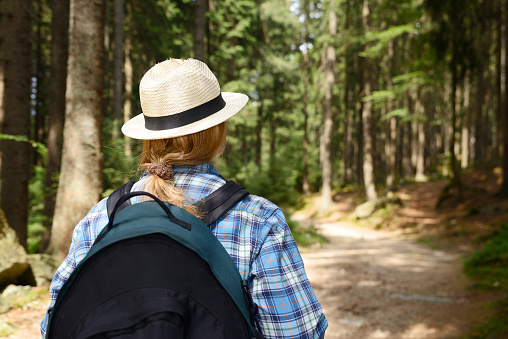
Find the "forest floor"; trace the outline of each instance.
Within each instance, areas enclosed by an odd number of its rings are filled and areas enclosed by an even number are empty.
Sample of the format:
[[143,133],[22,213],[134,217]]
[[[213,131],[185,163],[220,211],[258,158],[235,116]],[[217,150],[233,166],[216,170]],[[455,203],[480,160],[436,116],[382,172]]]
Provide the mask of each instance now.
[[[335,196],[332,213],[324,217],[315,214],[319,204],[319,195],[310,198],[306,209],[293,214],[293,219],[298,220],[304,225],[315,225],[329,241],[322,247],[301,248],[307,274],[329,321],[326,339],[349,338],[356,339],[397,338],[406,339],[465,338],[473,326],[482,322],[490,313],[489,303],[507,296],[495,291],[478,290],[473,282],[462,274],[463,260],[508,219],[508,199],[496,198],[495,193],[499,184],[499,172],[486,167],[464,172],[464,199],[459,201],[452,197],[444,201],[440,209],[435,209],[440,195],[448,181],[444,180],[403,185],[397,192],[403,206],[383,208],[367,219],[356,220],[353,209],[363,200],[360,192],[339,193]],[[49,301],[48,294],[37,297],[0,316],[0,337],[23,339],[40,338],[39,325]],[[13,330],[1,330],[2,322],[13,325]]]
[[464,260],[508,219],[508,199],[496,198],[499,176],[495,170],[481,168],[464,173],[463,180],[465,187],[463,200],[459,201],[453,197],[443,201],[441,209],[435,209],[439,196],[447,184],[445,180],[404,185],[397,192],[402,201],[402,206],[384,208],[365,220],[355,220],[354,209],[362,199],[356,192],[337,194],[334,198],[334,212],[326,217],[316,218],[315,214],[320,198],[315,196],[314,207],[293,214],[293,218],[303,223],[313,223],[330,242],[321,247],[302,251],[307,274],[329,321],[326,339],[360,338],[365,339],[388,338],[426,338],[471,338],[468,334],[474,326],[482,323],[492,312],[491,303],[507,296],[504,292],[475,289],[475,282],[465,277],[462,270]]

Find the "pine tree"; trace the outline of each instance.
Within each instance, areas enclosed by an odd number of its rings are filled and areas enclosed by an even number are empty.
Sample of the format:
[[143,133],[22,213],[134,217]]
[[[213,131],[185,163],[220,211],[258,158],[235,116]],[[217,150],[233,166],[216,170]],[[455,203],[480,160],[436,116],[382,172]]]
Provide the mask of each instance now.
[[58,189],[50,243],[51,252],[61,258],[66,255],[75,225],[88,213],[89,209],[97,203],[102,193],[102,167],[103,163],[101,129],[102,125],[102,107],[104,45],[104,27],[105,1],[71,0],[69,46],[69,62],[67,82],[67,100],[62,161],[62,166]]
[[[0,135],[20,136],[26,139],[30,139],[30,115],[31,69],[31,61],[32,1],[28,0],[1,0],[0,6]],[[11,140],[0,140],[0,207],[5,213],[11,227],[15,230],[22,245],[26,247],[27,241],[28,182],[30,177],[31,165],[31,148],[28,143]]]

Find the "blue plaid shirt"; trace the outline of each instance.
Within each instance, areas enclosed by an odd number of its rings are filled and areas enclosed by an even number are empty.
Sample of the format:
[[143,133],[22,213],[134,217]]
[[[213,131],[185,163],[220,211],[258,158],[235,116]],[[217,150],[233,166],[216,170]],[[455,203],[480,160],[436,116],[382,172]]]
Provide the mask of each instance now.
[[[251,282],[250,289],[254,302],[260,307],[258,317],[264,335],[268,338],[324,338],[324,333],[328,323],[306,276],[302,259],[282,212],[278,207],[266,199],[253,195],[248,195],[209,228],[234,260],[243,279],[247,279]],[[108,221],[106,209],[106,199],[102,199],[75,227],[69,253],[57,271],[50,287],[51,302],[48,311],[53,307],[59,291],[74,269],[87,254],[95,239]],[[196,166],[174,166],[175,185],[185,191],[191,202],[204,198],[223,185],[225,181],[210,163]],[[41,334],[44,339],[47,330],[48,312],[41,323]],[[133,186],[133,190],[141,189],[145,176]]]

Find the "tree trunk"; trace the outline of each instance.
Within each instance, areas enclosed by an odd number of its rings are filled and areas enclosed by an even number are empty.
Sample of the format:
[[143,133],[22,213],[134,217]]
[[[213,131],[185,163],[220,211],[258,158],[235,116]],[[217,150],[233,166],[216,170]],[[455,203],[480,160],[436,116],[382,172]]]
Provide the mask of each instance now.
[[[354,124],[356,133],[353,140],[354,149],[353,147],[354,155],[353,168],[354,168],[353,172],[356,176],[356,184],[359,186],[363,184],[363,133],[362,135],[363,129],[362,116],[363,104],[360,97],[363,89],[363,84],[361,81],[357,81],[356,86],[356,91],[357,95],[356,98],[355,113],[353,117]],[[356,74],[361,75],[360,58],[357,53],[354,58],[354,68]]]
[[410,88],[408,92],[408,105],[411,117],[410,127],[411,133],[411,139],[410,143],[411,147],[410,165],[411,164],[410,176],[415,176],[416,166],[417,161],[418,143],[418,126],[417,128],[418,123],[416,117],[417,104],[414,97],[413,89]]
[[477,162],[486,160],[487,156],[488,139],[487,135],[488,131],[486,126],[488,118],[484,107],[485,105],[486,87],[484,71],[490,59],[489,52],[490,44],[487,38],[489,35],[487,34],[486,19],[488,1],[486,0],[482,3],[480,14],[480,26],[481,38],[479,41],[479,56],[476,69],[477,87],[475,115],[476,119],[475,123],[476,127],[475,132],[475,154]]
[[423,97],[423,90],[418,88],[417,93],[415,109],[417,116],[416,125],[417,123],[417,130],[415,131],[417,135],[417,139],[416,166],[415,180],[418,182],[423,182],[427,180],[425,173],[425,122],[422,118],[425,114],[425,110]]
[[207,0],[195,0],[195,8],[194,25],[195,29],[194,40],[194,58],[201,61],[205,62],[205,47],[206,25],[206,12]]
[[304,1],[302,10],[304,14],[304,38],[305,48],[303,56],[304,87],[303,100],[303,105],[304,125],[303,123],[304,135],[302,148],[303,156],[303,172],[302,189],[302,193],[306,195],[310,192],[310,188],[308,174],[308,147],[309,143],[308,130],[308,118],[309,116],[308,111],[309,81],[310,83],[309,66],[308,46],[309,40],[309,29],[308,24],[310,19],[309,14],[308,1]]
[[[387,120],[388,125],[387,152],[386,159],[387,157],[387,170],[386,185],[388,189],[392,189],[395,185],[396,173],[396,150],[397,128],[397,119],[394,115]],[[391,68],[394,64],[394,55],[395,57],[394,48],[394,43],[392,40],[389,44],[388,53],[388,57],[386,69],[387,69],[387,86],[389,91],[393,90],[392,76],[391,72]],[[388,113],[392,111],[394,106],[393,104],[393,100],[389,99],[387,103],[387,111]]]
[[307,194],[310,192],[310,188],[308,174],[308,147],[309,143],[308,130],[308,116],[309,118],[308,109],[308,95],[309,83],[310,79],[308,72],[308,66],[309,60],[307,51],[304,56],[304,67],[305,71],[304,78],[304,108],[303,106],[304,122],[303,127],[304,131],[303,146],[302,144],[303,152],[303,177],[302,190],[303,194]]
[[112,136],[113,140],[117,140],[120,136],[120,123],[123,119],[123,114],[122,110],[123,106],[123,78],[124,56],[124,0],[115,0],[114,3],[115,8],[114,11],[114,35],[113,68],[113,130]]
[[[363,166],[363,176],[367,199],[370,201],[377,200],[377,195],[375,185],[374,167],[373,158],[373,144],[371,132],[372,114],[372,104],[370,100],[366,100],[363,105],[362,115],[363,129],[363,153],[364,157]],[[369,69],[369,63],[367,58],[364,58],[363,72],[364,84],[364,96],[368,98],[371,94],[371,81]],[[369,0],[363,0],[363,6],[362,15],[364,31],[366,35],[370,29],[368,20],[370,15],[369,4]]]
[[46,196],[44,202],[44,214],[46,218],[44,222],[45,229],[39,247],[39,251],[44,252],[49,244],[51,225],[55,206],[56,190],[58,180],[57,178],[60,171],[63,139],[63,133],[65,114],[65,106],[67,67],[68,50],[69,8],[69,0],[52,0],[52,8],[53,18],[58,18],[58,20],[52,20],[51,29],[52,40],[51,45],[52,49],[51,60],[51,81],[50,86],[48,114],[49,118],[48,124],[49,128],[48,134],[45,184],[46,190]]
[[451,186],[457,188],[458,188],[459,198],[462,196],[462,189],[460,179],[460,173],[457,160],[456,146],[457,122],[457,100],[458,78],[458,67],[455,58],[457,52],[455,46],[452,58],[451,65],[452,77],[451,100],[451,119],[450,124],[451,124],[450,147],[450,156],[451,164],[450,162],[451,172]]
[[329,3],[329,37],[331,41],[326,49],[325,79],[326,83],[325,96],[325,112],[323,122],[323,129],[320,148],[322,172],[322,196],[321,207],[322,211],[326,211],[330,207],[332,200],[332,165],[331,152],[333,125],[333,87],[335,83],[335,77],[334,70],[336,58],[336,53],[334,43],[334,39],[337,33],[337,13],[336,15],[334,0]]
[[258,102],[257,110],[257,114],[256,137],[256,147],[255,158],[256,164],[259,170],[261,170],[262,164],[262,142],[263,120],[264,116],[263,111],[263,100],[260,95],[260,98]]
[[[345,38],[344,45],[344,57],[343,61],[344,67],[344,95],[343,99],[344,105],[344,131],[343,136],[344,140],[343,147],[343,165],[344,169],[343,176],[343,180],[344,184],[350,183],[351,178],[351,145],[352,131],[353,127],[350,122],[351,112],[350,114],[349,94],[350,90],[349,83],[349,76],[348,74],[349,70],[348,63],[350,50],[349,41]],[[344,13],[345,19],[344,33],[348,35],[349,25],[350,2],[345,2],[345,9]]]
[[[214,46],[211,38],[212,36],[211,32],[215,32],[215,26],[214,28],[213,20],[208,20],[207,28],[208,30],[208,39],[206,39],[206,52],[208,56],[212,55],[214,52]],[[208,0],[208,11],[214,14],[215,10],[215,3],[213,3],[217,0]]]
[[464,102],[464,114],[462,119],[461,148],[461,168],[466,169],[469,165],[470,151],[469,153],[470,145],[469,141],[470,139],[470,128],[469,130],[470,122],[470,115],[467,114],[472,110],[469,109],[470,103],[471,84],[468,76],[467,78],[466,76],[463,96]]
[[61,258],[66,255],[71,240],[73,228],[100,199],[102,191],[102,176],[103,156],[101,147],[102,105],[102,99],[104,75],[104,26],[105,4],[104,0],[89,1],[85,0],[72,0],[70,14],[69,55],[69,61],[66,96],[67,100],[62,161],[62,166],[57,197],[50,244],[51,252]]
[[402,176],[406,179],[410,177],[412,172],[411,161],[411,122],[405,122],[401,127],[402,134],[400,134],[403,140],[402,141]]
[[[429,145],[428,168],[430,173],[438,173],[438,162],[437,162],[440,144],[439,143],[440,139],[439,132],[439,126],[430,123],[429,130]],[[431,91],[427,97],[426,103],[426,107],[428,107],[428,121],[432,122],[435,118],[436,112],[435,104],[436,100],[436,88],[434,87]]]
[[[42,19],[43,13],[43,8],[45,5],[42,0],[37,0],[36,13],[36,27],[37,25],[35,42],[36,46],[35,51],[35,68],[36,86],[35,91],[36,95],[35,104],[33,108],[35,112],[35,127],[33,131],[33,140],[38,142],[45,143],[45,113],[44,108],[47,98],[44,98],[43,84],[42,84],[45,77],[46,69],[45,70],[44,54],[42,49],[44,41],[42,33],[42,29],[43,23]],[[37,166],[42,166],[42,161],[41,156],[34,148],[33,153],[33,164]]]
[[[505,51],[503,48],[503,29],[507,30],[506,20],[503,21],[503,15],[504,11],[503,6],[503,0],[498,0],[496,4],[497,6],[497,38],[496,61],[496,86],[497,108],[496,112],[497,132],[496,136],[498,148],[498,156],[502,159],[504,150],[504,139],[505,128],[502,128],[503,124],[503,120],[505,105],[504,97],[505,89],[505,84],[504,80],[506,76],[506,56]],[[504,33],[506,36],[506,31]]]
[[[131,119],[132,113],[132,97],[133,75],[133,67],[131,58],[132,42],[130,34],[125,35],[125,63],[124,67],[125,77],[125,94],[123,112],[123,119],[124,123]],[[132,157],[132,153],[131,138],[124,136],[124,154],[127,159],[129,159]],[[127,6],[127,17],[126,19],[127,23],[130,23],[130,3]]]
[[[1,0],[0,6],[0,134],[20,135],[30,139],[30,124],[31,64],[32,0]],[[27,240],[28,181],[30,177],[31,165],[30,158],[32,149],[28,143],[9,140],[0,140],[0,208],[4,211],[10,225],[15,230],[22,245],[26,248]]]
[[[501,195],[508,196],[508,133],[505,128],[503,132],[503,153],[502,162],[503,174],[501,188]],[[505,68],[505,83],[504,102],[508,104],[508,78],[507,73]],[[508,123],[508,108],[504,104],[502,126],[506,126]],[[504,44],[505,52],[505,57],[508,56],[508,32],[505,31],[504,39],[505,38]],[[505,1],[505,6],[504,10],[505,18],[505,30],[507,30],[508,28],[506,24],[508,17],[508,1]]]
[[[110,57],[111,44],[110,29],[110,20],[112,11],[111,7],[115,7],[110,3],[114,0],[105,0],[105,7],[104,32],[104,69],[108,70],[112,68]],[[110,101],[113,96],[112,91],[112,78],[107,70],[104,73],[104,88],[103,109],[103,116],[106,117],[110,112]],[[113,119],[115,118],[115,114],[111,114]]]

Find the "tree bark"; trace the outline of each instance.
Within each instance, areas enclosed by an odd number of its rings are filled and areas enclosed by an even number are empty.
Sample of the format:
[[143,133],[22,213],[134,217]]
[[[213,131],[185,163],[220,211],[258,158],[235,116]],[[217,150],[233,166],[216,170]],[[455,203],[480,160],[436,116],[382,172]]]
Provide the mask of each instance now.
[[418,130],[416,116],[416,110],[418,109],[414,93],[414,89],[410,88],[407,95],[409,111],[411,116],[411,120],[409,124],[410,134],[411,138],[410,143],[410,165],[409,176],[415,176],[416,168],[417,157],[418,145]]
[[485,69],[490,59],[489,51],[490,43],[488,40],[489,34],[487,34],[487,20],[486,16],[488,12],[489,1],[485,0],[481,5],[480,16],[480,30],[481,38],[479,41],[478,51],[479,55],[476,70],[477,86],[475,115],[476,119],[475,123],[476,127],[475,132],[475,155],[476,157],[475,162],[486,160],[487,156],[488,139],[487,135],[488,131],[487,126],[487,119],[485,107],[486,92]]
[[[387,157],[387,170],[386,185],[389,190],[395,186],[396,172],[396,151],[397,129],[397,119],[394,115],[388,119]],[[389,44],[388,53],[388,57],[386,69],[387,69],[387,84],[388,90],[393,90],[392,76],[391,72],[391,68],[394,64],[394,55],[395,57],[394,48],[394,43],[392,40]],[[389,98],[387,105],[387,111],[390,112],[394,109],[393,100]]]
[[[502,162],[503,174],[501,186],[501,195],[508,196],[508,133],[505,128],[503,132],[503,153]],[[505,83],[504,102],[508,104],[508,77],[505,70]],[[508,107],[504,105],[502,126],[506,126],[508,122]],[[505,39],[504,43],[505,53],[505,57],[508,56],[508,32],[505,31],[504,37]],[[504,16],[505,14],[505,30],[508,30],[506,24],[508,17],[508,1],[505,1]]]
[[[444,121],[442,129],[442,135],[441,133],[442,138],[443,150],[444,155],[442,165],[442,175],[447,178],[450,174],[450,157],[452,147],[450,143],[451,126],[449,117],[450,105],[447,105],[446,109],[442,112],[441,112],[444,116]],[[445,81],[444,98],[450,98],[452,94],[451,83],[452,81],[447,76]]]
[[[32,23],[32,0],[1,0],[0,5],[0,133],[11,135],[20,135],[30,139],[30,106],[32,59],[31,61],[32,47],[31,43]],[[27,240],[28,181],[30,177],[31,165],[31,146],[26,142],[20,142],[9,140],[0,140],[0,208],[4,211],[10,225],[15,230],[22,245],[26,248]]]
[[305,48],[303,56],[304,87],[303,100],[303,106],[304,124],[303,122],[304,135],[302,148],[303,156],[303,168],[302,189],[302,193],[306,195],[310,192],[310,188],[308,174],[308,147],[309,143],[308,130],[308,102],[310,77],[309,72],[309,58],[308,54],[309,32],[309,22],[310,18],[309,14],[308,1],[303,1],[303,6],[302,10],[304,15],[304,40]]
[[462,119],[461,147],[461,168],[465,169],[469,167],[470,149],[470,122],[471,118],[469,114],[470,110],[470,102],[471,84],[469,78],[470,77],[466,77],[465,82],[463,96],[464,106],[465,110],[464,111],[465,113]]
[[503,31],[506,36],[506,20],[503,21],[503,15],[504,11],[503,4],[503,0],[499,0],[496,2],[497,16],[497,38],[496,61],[496,86],[497,108],[496,113],[497,131],[496,135],[498,148],[498,156],[502,159],[504,150],[504,139],[505,128],[502,128],[503,124],[503,120],[505,105],[504,97],[505,89],[505,84],[504,80],[506,76],[506,56],[505,51],[503,48]]
[[120,136],[120,123],[123,119],[123,114],[122,110],[123,106],[123,85],[124,49],[124,4],[125,6],[124,0],[115,0],[114,3],[115,8],[114,11],[114,35],[113,68],[113,130],[112,136],[113,140],[117,140]]
[[[344,42],[344,57],[343,61],[344,67],[344,95],[343,99],[344,105],[344,125],[343,142],[344,140],[343,149],[343,165],[344,169],[343,176],[343,180],[344,184],[350,183],[351,177],[351,145],[352,131],[353,127],[350,121],[351,112],[350,114],[349,92],[350,91],[348,71],[349,72],[348,62],[349,58],[350,48],[347,38]],[[348,0],[345,4],[345,9],[344,14],[345,18],[344,33],[348,35],[349,25],[350,2]]]
[[309,179],[308,174],[308,147],[309,143],[308,128],[308,120],[309,116],[308,111],[308,100],[309,82],[310,78],[308,68],[309,59],[308,56],[308,52],[306,52],[304,56],[304,68],[305,72],[304,77],[304,108],[303,106],[304,122],[303,127],[304,131],[304,135],[302,148],[303,154],[303,177],[302,190],[303,194],[308,194],[310,191]]
[[451,186],[458,189],[458,195],[460,199],[462,196],[462,188],[460,178],[460,170],[458,165],[457,156],[457,142],[456,144],[457,136],[457,102],[458,80],[458,68],[456,60],[457,46],[454,46],[453,49],[454,49],[452,57],[451,65],[452,77],[451,100],[451,119],[450,124],[451,124],[450,147],[450,156],[451,164],[450,162],[451,172]]
[[66,96],[67,100],[62,161],[62,168],[60,177],[50,243],[50,252],[61,258],[66,255],[71,240],[73,228],[98,201],[102,192],[102,176],[103,156],[101,146],[102,107],[103,107],[102,97],[104,82],[104,26],[105,4],[104,0],[89,1],[85,0],[72,0],[70,11],[69,60]]
[[[131,119],[132,113],[132,97],[133,75],[133,67],[131,58],[132,42],[130,34],[125,35],[125,63],[124,67],[125,77],[125,94],[123,112],[123,119],[124,123]],[[132,157],[132,153],[131,138],[124,136],[124,154],[127,159],[129,159]],[[130,23],[130,6],[128,3],[127,8],[127,15],[126,19],[127,23]]]
[[263,142],[262,138],[263,126],[263,120],[264,116],[263,109],[263,100],[261,96],[260,97],[258,101],[257,112],[256,138],[255,161],[257,166],[259,170],[261,170],[262,164],[262,146]]
[[194,25],[195,29],[194,40],[194,58],[201,61],[205,62],[205,47],[206,25],[206,10],[207,0],[195,0],[195,8]]
[[51,225],[55,206],[56,190],[58,182],[57,178],[60,171],[63,140],[63,134],[65,114],[65,106],[68,50],[69,10],[70,7],[69,0],[51,0],[53,17],[59,20],[52,20],[51,29],[52,40],[51,45],[52,49],[51,58],[51,82],[50,86],[48,114],[49,118],[48,126],[49,126],[47,146],[48,150],[46,164],[46,173],[45,180],[46,196],[44,202],[44,214],[46,219],[44,222],[45,229],[39,247],[39,251],[45,251],[49,244]]
[[[36,27],[35,48],[35,75],[36,79],[35,96],[35,104],[33,108],[35,112],[35,125],[33,131],[33,140],[38,142],[45,143],[45,113],[44,106],[47,98],[44,98],[43,83],[46,71],[43,49],[44,40],[42,32],[43,21],[42,20],[44,8],[45,5],[42,0],[36,0],[36,10],[35,8],[36,15],[35,19],[37,28]],[[34,148],[33,153],[33,164],[36,166],[42,166],[42,157]]]
[[[370,201],[377,200],[377,195],[375,185],[373,154],[373,144],[371,132],[372,114],[372,104],[370,100],[364,102],[362,111],[363,133],[363,153],[364,157],[363,164],[363,176],[367,199]],[[364,96],[368,98],[371,94],[371,82],[369,70],[369,63],[367,58],[364,58],[363,72],[364,82]],[[369,0],[363,0],[363,6],[362,15],[364,32],[367,33],[370,29],[368,20],[370,15],[369,4]]]
[[321,208],[324,212],[330,207],[332,200],[332,167],[331,150],[333,126],[333,87],[335,83],[335,77],[334,70],[336,58],[336,53],[334,43],[334,39],[337,33],[337,15],[335,11],[335,5],[334,0],[329,3],[329,35],[330,41],[326,49],[325,79],[326,83],[325,98],[325,109],[323,123],[323,131],[321,137],[321,143],[320,147],[322,174],[322,195]]
[[416,163],[416,167],[415,180],[418,182],[423,182],[427,180],[427,178],[425,175],[425,140],[426,142],[425,133],[425,122],[422,118],[425,114],[425,110],[423,97],[423,89],[418,89],[417,93],[416,104],[415,106],[418,119],[416,120],[417,126],[416,135],[417,133],[417,142]]
[[[208,30],[208,39],[206,39],[206,52],[208,56],[212,55],[215,51],[212,39],[212,34],[210,33],[215,31],[215,28],[212,20],[208,20],[207,28]],[[212,13],[215,12],[215,5],[214,0],[208,0],[208,11]]]

